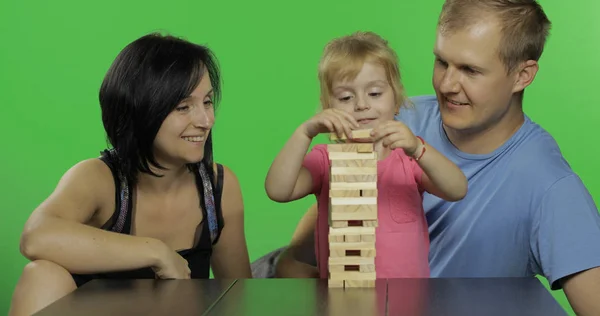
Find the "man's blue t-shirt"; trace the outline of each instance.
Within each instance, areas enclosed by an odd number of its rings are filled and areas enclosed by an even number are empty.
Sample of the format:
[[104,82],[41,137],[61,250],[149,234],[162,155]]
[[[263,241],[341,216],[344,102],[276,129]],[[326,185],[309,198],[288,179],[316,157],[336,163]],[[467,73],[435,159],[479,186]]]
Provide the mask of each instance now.
[[551,135],[527,117],[521,128],[503,145],[492,153],[483,155],[466,154],[460,151],[450,143],[442,127],[436,96],[421,96],[412,98],[413,108],[403,108],[396,119],[404,122],[411,130],[459,166],[468,179],[468,193],[462,201],[448,202],[429,194],[424,194],[424,204],[431,239],[430,260],[432,277],[516,277],[542,275],[548,279],[553,289],[560,289],[559,279],[574,273],[600,266],[600,215],[592,198],[580,179],[571,169]]

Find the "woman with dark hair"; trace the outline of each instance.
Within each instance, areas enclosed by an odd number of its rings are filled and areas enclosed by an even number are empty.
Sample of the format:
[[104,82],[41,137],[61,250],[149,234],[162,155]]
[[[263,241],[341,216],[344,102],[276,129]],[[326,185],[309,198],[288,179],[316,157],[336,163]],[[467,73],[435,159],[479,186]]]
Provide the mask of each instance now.
[[216,278],[251,278],[251,273],[244,231],[243,201],[238,181],[232,170],[213,162],[211,129],[214,123],[214,110],[221,97],[219,67],[210,49],[172,36],[150,34],[137,39],[122,50],[108,71],[101,87],[99,96],[105,130],[112,148],[103,151],[100,157],[80,162],[65,173],[54,192],[32,213],[25,226],[20,245],[22,254],[32,261],[26,265],[14,292],[10,315],[30,315],[94,278],[156,278],[169,279],[208,278],[211,266]]

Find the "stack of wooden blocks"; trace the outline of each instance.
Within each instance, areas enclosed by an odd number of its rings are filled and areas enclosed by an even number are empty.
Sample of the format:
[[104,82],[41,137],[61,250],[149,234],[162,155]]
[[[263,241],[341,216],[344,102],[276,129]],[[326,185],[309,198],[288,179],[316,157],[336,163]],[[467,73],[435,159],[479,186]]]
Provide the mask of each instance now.
[[[375,263],[375,232],[377,225],[377,154],[373,149],[373,143],[363,142],[349,142],[345,136],[340,138],[333,134],[329,138],[341,143],[328,144],[328,152],[330,164],[329,221],[329,243],[330,255],[328,260],[329,276],[328,281],[329,287],[341,288],[360,287],[374,287],[376,278]],[[352,132],[352,139],[369,139],[371,130],[356,130]]]

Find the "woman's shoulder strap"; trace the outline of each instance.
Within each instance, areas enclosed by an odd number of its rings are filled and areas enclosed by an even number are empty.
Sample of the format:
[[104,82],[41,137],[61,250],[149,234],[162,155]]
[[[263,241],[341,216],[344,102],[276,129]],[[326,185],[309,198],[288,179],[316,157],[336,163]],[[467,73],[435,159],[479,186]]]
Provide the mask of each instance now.
[[124,232],[127,216],[130,210],[130,202],[131,198],[129,182],[119,167],[118,158],[115,149],[108,149],[101,152],[99,159],[103,161],[109,168],[112,172],[115,183],[115,210],[114,214],[111,218],[111,223],[110,230],[114,232]]
[[201,163],[199,165],[199,171],[202,182],[204,203],[205,207],[205,213],[207,217],[208,224],[212,245],[217,242],[224,225],[221,204],[221,200],[223,185],[223,166],[217,163],[217,174],[215,178],[217,179],[213,189],[213,185],[208,174],[205,164]]

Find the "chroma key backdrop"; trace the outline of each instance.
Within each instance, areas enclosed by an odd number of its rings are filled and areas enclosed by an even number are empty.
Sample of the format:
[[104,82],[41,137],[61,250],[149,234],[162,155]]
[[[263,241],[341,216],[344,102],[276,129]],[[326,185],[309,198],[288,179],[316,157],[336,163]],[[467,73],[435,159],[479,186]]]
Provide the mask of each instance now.
[[[144,34],[155,31],[167,32],[210,47],[214,50],[222,68],[223,97],[214,128],[214,149],[216,161],[226,165],[236,173],[241,184],[245,203],[247,240],[252,260],[288,243],[298,221],[315,199],[311,196],[293,203],[281,204],[269,201],[264,188],[265,176],[272,160],[296,127],[316,112],[319,100],[317,64],[324,45],[333,38],[360,30],[374,31],[385,37],[398,52],[407,93],[412,96],[432,93],[433,48],[436,23],[443,1],[352,0],[258,1],[124,1],[108,0],[97,2],[74,1],[33,1],[3,0],[0,4],[0,32],[2,36],[0,54],[1,156],[2,174],[0,238],[3,253],[0,257],[0,315],[7,312],[15,284],[27,260],[19,253],[19,240],[23,225],[30,214],[52,191],[64,172],[80,160],[96,157],[107,146],[101,122],[98,95],[100,84],[111,62],[125,45]],[[581,177],[596,201],[600,202],[600,171],[596,159],[600,154],[597,138],[600,110],[597,104],[598,81],[595,75],[600,73],[600,23],[597,19],[600,3],[596,0],[567,1],[541,0],[542,4],[554,26],[541,61],[537,78],[525,94],[525,112],[554,136],[570,165]],[[562,290],[552,293],[570,313]],[[328,141],[323,135],[315,143]]]

